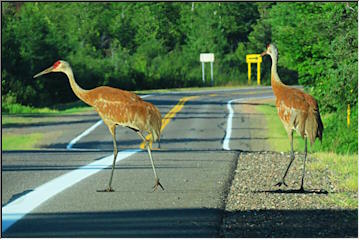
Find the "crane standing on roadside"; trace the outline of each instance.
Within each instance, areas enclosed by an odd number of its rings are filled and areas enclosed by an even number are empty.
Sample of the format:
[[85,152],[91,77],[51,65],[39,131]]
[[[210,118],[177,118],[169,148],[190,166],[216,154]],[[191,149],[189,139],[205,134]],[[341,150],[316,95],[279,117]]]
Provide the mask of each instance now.
[[277,67],[278,51],[274,44],[268,44],[266,49],[260,56],[268,55],[272,58],[271,75],[271,83],[274,94],[276,98],[276,107],[280,118],[287,132],[290,139],[291,151],[290,162],[281,181],[274,186],[288,185],[285,182],[285,178],[292,163],[295,158],[293,148],[293,131],[295,130],[305,141],[305,153],[303,165],[303,169],[300,192],[304,192],[303,184],[305,172],[305,164],[307,156],[307,137],[312,145],[317,137],[321,142],[322,138],[323,126],[317,102],[314,97],[298,89],[290,87],[282,83],[277,72]]
[[69,80],[72,89],[76,96],[84,102],[95,108],[95,109],[109,129],[113,139],[114,149],[114,156],[108,188],[100,191],[110,192],[114,191],[111,186],[114,172],[117,154],[116,135],[116,125],[127,127],[135,131],[146,144],[149,156],[152,166],[155,178],[155,184],[153,188],[154,192],[159,185],[164,190],[157,176],[148,140],[142,135],[141,131],[145,131],[152,134],[152,141],[160,140],[162,118],[158,109],[152,104],[144,101],[134,93],[106,86],[102,86],[89,90],[82,89],[76,82],[70,65],[65,61],[59,60],[50,67],[35,75],[34,78],[52,72],[62,72],[66,74]]

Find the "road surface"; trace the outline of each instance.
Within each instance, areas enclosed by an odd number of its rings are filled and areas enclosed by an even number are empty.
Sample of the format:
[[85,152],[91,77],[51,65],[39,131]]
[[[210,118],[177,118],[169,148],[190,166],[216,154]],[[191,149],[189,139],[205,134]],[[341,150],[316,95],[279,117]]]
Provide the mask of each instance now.
[[[154,178],[147,152],[139,149],[141,141],[133,131],[121,127],[117,127],[117,140],[119,152],[131,152],[130,156],[124,158],[117,162],[113,183],[114,193],[103,193],[95,191],[107,187],[110,170],[109,166],[91,166],[95,172],[80,180],[75,177],[63,178],[75,171],[87,172],[82,167],[105,158],[111,159],[113,149],[111,136],[105,125],[100,123],[93,131],[81,138],[72,145],[70,150],[65,149],[71,141],[100,120],[95,112],[69,117],[61,120],[29,125],[25,128],[33,132],[49,131],[62,132],[41,146],[43,150],[3,152],[3,187],[2,191],[3,227],[7,228],[2,234],[6,237],[157,237],[165,236],[180,237],[186,236],[199,237],[217,236],[221,222],[224,205],[238,155],[240,150],[252,150],[258,140],[250,138],[250,118],[235,113],[232,117],[232,135],[228,141],[231,150],[224,150],[223,146],[227,128],[229,114],[228,101],[235,99],[271,97],[272,92],[270,87],[214,91],[201,91],[178,93],[157,94],[146,96],[146,100],[156,105],[164,116],[183,99],[187,100],[180,111],[170,119],[161,136],[161,149],[152,151],[158,174],[165,189],[152,192]],[[48,184],[58,179],[60,186]],[[13,218],[10,210],[14,211],[20,216]],[[39,188],[45,185],[46,189],[38,194]],[[17,209],[21,207],[25,208],[20,215]],[[4,214],[6,207],[10,209],[8,215]],[[24,201],[31,202],[25,207]]]
[[[96,191],[107,187],[111,168],[113,145],[110,133],[95,112],[44,119],[39,123],[6,126],[3,131],[34,132],[47,133],[46,141],[41,144],[41,150],[25,151],[8,151],[2,153],[2,236],[7,237],[208,237],[231,236],[274,236],[271,229],[291,219],[286,227],[297,226],[295,233],[279,227],[278,236],[305,236],[307,224],[297,223],[293,217],[300,216],[320,224],[313,224],[311,233],[320,233],[324,236],[333,236],[333,231],[324,230],[326,219],[317,216],[346,216],[339,226],[346,227],[356,220],[354,211],[334,213],[323,208],[326,215],[311,211],[297,211],[297,204],[308,198],[317,206],[321,196],[281,194],[271,195],[267,193],[269,182],[262,176],[275,177],[271,172],[272,166],[281,159],[277,157],[264,160],[268,154],[260,155],[270,150],[263,115],[258,113],[246,102],[273,97],[271,87],[155,94],[142,96],[157,106],[168,123],[161,135],[161,149],[152,151],[158,175],[165,190],[152,191],[154,178],[147,152],[139,149],[141,142],[136,133],[126,128],[117,127],[118,159],[112,185],[116,192],[108,193]],[[240,178],[240,194],[247,196],[237,204],[238,192],[229,193],[231,185],[236,186],[233,181]],[[257,208],[266,209],[271,206],[280,212],[264,211],[265,217],[256,218]],[[281,212],[279,197],[295,211]],[[287,160],[284,156],[281,164],[276,164],[276,176],[282,172]],[[346,236],[355,236],[356,228],[348,228]],[[270,223],[263,228],[252,227],[263,223],[263,219]],[[326,179],[326,174],[320,174],[316,179]],[[316,186],[327,186],[325,180]],[[265,197],[269,200],[265,203],[260,199]],[[234,200],[236,208],[229,207]],[[254,152],[254,161],[249,157]],[[248,194],[248,187],[254,190]]]

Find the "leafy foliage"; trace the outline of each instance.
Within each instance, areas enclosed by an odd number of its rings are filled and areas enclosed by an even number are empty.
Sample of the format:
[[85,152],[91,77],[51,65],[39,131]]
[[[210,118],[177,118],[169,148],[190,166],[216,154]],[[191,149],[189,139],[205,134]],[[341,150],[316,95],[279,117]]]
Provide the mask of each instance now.
[[352,107],[357,106],[357,68],[358,64],[357,51],[358,40],[357,37],[357,4],[353,3],[311,3],[307,4],[299,3],[294,4],[284,3],[274,5],[271,9],[269,21],[272,31],[272,39],[277,45],[281,55],[279,59],[279,65],[297,72],[299,76],[299,83],[306,87],[319,101],[322,110],[329,111],[337,111],[346,108],[347,104],[351,104]]
[[[357,17],[358,7],[356,3],[262,3],[165,2],[159,3],[148,3],[112,2],[100,3],[78,2],[59,3],[55,2],[29,2],[19,3],[3,2],[2,7],[2,100],[6,103],[17,103],[35,106],[47,106],[75,100],[65,76],[60,74],[33,79],[33,75],[60,59],[69,61],[74,70],[75,76],[80,85],[89,89],[103,84],[130,90],[199,86],[202,86],[199,52],[215,52],[214,74],[216,85],[247,83],[247,65],[244,57],[249,53],[259,53],[264,50],[265,44],[271,41],[275,42],[279,49],[279,75],[286,84],[300,83],[318,99],[321,111],[332,112],[344,110],[349,103],[352,108],[357,107],[357,62]],[[265,83],[270,85],[270,59],[265,57],[262,66],[262,77]],[[209,84],[209,67],[206,67],[207,85]]]
[[234,78],[240,80],[242,76],[237,65],[245,59],[232,61],[232,56],[239,43],[247,41],[247,36],[252,30],[251,24],[255,23],[258,13],[256,5],[248,3],[136,3],[113,2],[101,3],[71,2],[67,3],[45,2],[20,3],[16,4],[7,2],[2,5],[2,18],[3,22],[2,33],[3,38],[2,53],[2,83],[3,101],[36,106],[47,106],[65,102],[70,102],[76,99],[62,74],[55,74],[32,80],[33,75],[47,67],[57,60],[62,59],[69,61],[74,70],[75,76],[80,85],[89,88],[101,85],[108,85],[128,90],[196,86],[201,86],[201,65],[199,61],[199,52],[214,52],[216,57],[214,67],[215,85],[221,85]]
[[[323,144],[314,146],[316,150],[331,151],[338,153],[355,153],[358,149],[358,129],[357,125],[358,115],[358,47],[358,24],[357,20],[358,8],[357,3],[327,3],[314,2],[310,3],[258,3],[261,17],[257,22],[249,36],[249,41],[246,48],[260,52],[259,42],[274,42],[279,50],[279,77],[286,83],[294,82],[294,79],[304,86],[306,91],[313,95],[318,101],[325,126]],[[270,59],[264,58],[264,69],[263,76],[270,81]],[[349,129],[346,125],[346,110],[349,103],[351,107],[351,124]]]

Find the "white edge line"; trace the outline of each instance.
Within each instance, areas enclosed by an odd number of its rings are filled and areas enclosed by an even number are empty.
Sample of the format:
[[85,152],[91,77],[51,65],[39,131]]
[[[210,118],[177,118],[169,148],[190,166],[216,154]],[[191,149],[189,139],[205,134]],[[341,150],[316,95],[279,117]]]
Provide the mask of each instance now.
[[149,95],[151,94],[147,95],[143,95],[139,97],[144,98],[146,98],[154,95]]
[[[36,188],[32,191],[24,196],[20,197],[6,205],[2,208],[2,234],[11,226],[27,214],[47,200],[84,179],[90,176],[111,165],[113,161],[113,155],[111,155],[98,160],[93,162],[87,165],[85,165],[75,170],[71,171],[48,182]],[[133,155],[138,152],[140,152],[143,150],[138,149],[136,150],[126,150],[119,152],[117,157],[116,162],[123,160]]]
[[67,150],[72,150],[72,146],[82,138],[90,133],[94,130],[100,125],[104,122],[101,120],[100,120],[97,122],[89,128],[87,129],[82,133],[70,141],[70,142],[66,147]]
[[237,99],[233,99],[233,100],[228,101],[227,106],[229,113],[227,120],[227,125],[226,134],[223,143],[223,149],[226,150],[230,150],[229,145],[231,135],[232,127],[233,110],[231,106],[231,103]]
[[[27,214],[47,200],[84,179],[96,173],[112,164],[114,155],[110,155],[101,159],[84,166],[60,176],[36,188],[28,194],[22,196],[2,207],[2,234],[10,227]],[[100,120],[71,141],[66,148],[68,150],[75,150],[72,146],[82,138],[90,133],[104,122]],[[136,150],[125,150],[118,153],[116,162],[123,160],[142,150],[138,149]],[[144,95],[140,98],[145,98],[153,95]],[[75,149],[79,151],[84,149]]]
[[263,99],[270,98],[274,98],[274,96],[266,96],[262,97],[252,97],[236,99],[229,100],[227,103],[227,106],[229,113],[227,121],[227,125],[226,132],[223,142],[223,150],[231,150],[229,145],[230,143],[231,136],[232,132],[232,120],[234,113],[234,112],[231,105],[234,102],[241,102],[249,100]]

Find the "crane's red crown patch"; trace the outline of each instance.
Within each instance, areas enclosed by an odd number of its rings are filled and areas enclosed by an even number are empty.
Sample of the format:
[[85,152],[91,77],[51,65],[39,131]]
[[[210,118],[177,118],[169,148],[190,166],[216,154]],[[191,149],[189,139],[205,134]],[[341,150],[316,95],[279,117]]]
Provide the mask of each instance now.
[[53,67],[54,69],[58,67],[60,64],[61,63],[59,59],[58,61],[53,64]]

